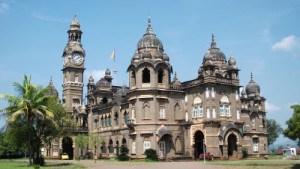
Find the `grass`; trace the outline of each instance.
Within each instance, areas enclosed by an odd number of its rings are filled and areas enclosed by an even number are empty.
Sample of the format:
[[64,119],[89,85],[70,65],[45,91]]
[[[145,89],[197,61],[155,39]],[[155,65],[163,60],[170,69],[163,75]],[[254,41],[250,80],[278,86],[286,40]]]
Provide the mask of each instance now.
[[265,160],[263,159],[255,159],[251,160],[245,160],[227,161],[211,161],[208,163],[216,165],[235,166],[239,166],[239,168],[248,169],[265,169],[269,168],[276,169],[299,169],[300,167],[300,161],[298,160],[292,160],[274,159]]
[[[16,161],[0,160],[0,168],[3,169],[33,169],[36,167],[32,165],[28,165],[28,162]],[[44,166],[40,166],[40,169],[84,169],[86,168],[80,165],[69,163],[51,163]]]

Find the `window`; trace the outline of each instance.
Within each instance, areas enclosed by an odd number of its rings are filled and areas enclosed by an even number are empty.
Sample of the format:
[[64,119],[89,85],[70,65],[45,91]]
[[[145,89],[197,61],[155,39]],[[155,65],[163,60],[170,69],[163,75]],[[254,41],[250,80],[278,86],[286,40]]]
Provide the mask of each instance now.
[[214,87],[212,87],[211,92],[212,98],[215,98],[215,92]]
[[108,119],[105,115],[104,121],[105,125],[105,127],[108,126]]
[[192,112],[193,110],[192,116],[193,114],[193,118],[202,117],[203,117],[203,107],[199,105],[196,105],[194,106]]
[[133,106],[132,111],[132,115],[131,113],[132,119],[135,119],[135,108]]
[[229,98],[225,95],[224,94],[221,98],[220,103],[220,116],[231,116],[230,105]]
[[235,96],[236,100],[239,100],[239,93],[237,89],[235,92]]
[[146,119],[151,118],[149,117],[150,115],[150,106],[148,102],[145,102],[143,106],[143,118]]
[[225,105],[225,110],[226,116],[231,116],[230,107],[229,105]]
[[102,100],[103,105],[104,104],[108,103],[108,100],[105,96]]
[[252,117],[251,121],[252,129],[255,130],[256,128],[256,122],[255,117]]
[[161,119],[165,119],[165,108],[162,106],[160,106],[159,111],[159,118]]
[[94,119],[94,129],[97,129],[98,127],[98,119]]
[[150,70],[147,68],[145,68],[142,73],[142,83],[150,83]]
[[259,142],[258,138],[253,138],[253,152],[258,153],[259,149]]
[[237,120],[241,119],[240,118],[240,113],[238,109],[237,111]]
[[78,82],[78,74],[76,72],[75,77],[75,82]]
[[131,76],[132,74],[131,78],[132,76],[132,85],[135,86],[136,84],[136,76],[134,71],[133,70]]
[[143,144],[143,152],[146,152],[144,151],[148,149],[151,148],[151,141],[144,141]]
[[163,77],[164,73],[162,68],[161,67],[158,71],[158,83],[163,83]]
[[174,112],[174,119],[178,119],[181,118],[180,115],[180,107],[178,103],[175,105]]
[[101,127],[104,127],[104,119],[105,118],[101,117]]
[[210,109],[207,109],[207,118],[210,118]]
[[124,120],[125,124],[127,124],[129,119],[128,113],[125,111],[124,114]]
[[216,118],[216,111],[214,107],[212,111],[213,117],[214,118]]
[[111,116],[108,116],[108,119],[107,126],[111,126]]
[[209,98],[209,90],[207,86],[205,93],[205,97],[208,98]]
[[117,112],[115,112],[114,117],[116,127],[118,124],[119,126],[119,116]]
[[132,152],[130,153],[135,154],[136,154],[136,142],[134,140],[132,143]]

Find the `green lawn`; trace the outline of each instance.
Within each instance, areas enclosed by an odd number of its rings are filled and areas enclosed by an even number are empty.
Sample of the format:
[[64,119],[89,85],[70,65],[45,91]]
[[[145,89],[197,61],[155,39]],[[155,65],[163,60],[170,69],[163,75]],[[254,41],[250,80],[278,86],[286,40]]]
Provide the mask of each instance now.
[[300,160],[293,160],[275,159],[271,159],[267,160],[261,159],[254,159],[252,160],[245,160],[227,161],[210,161],[207,163],[212,164],[218,165],[235,166],[240,166],[240,168],[245,169],[269,169],[267,168],[276,169],[300,169]]
[[[34,169],[34,166],[30,166],[29,167],[28,162],[16,161],[0,160],[0,169]],[[78,165],[69,163],[65,162],[67,163],[54,163],[48,164],[45,166],[40,167],[40,169],[85,169],[85,167]]]

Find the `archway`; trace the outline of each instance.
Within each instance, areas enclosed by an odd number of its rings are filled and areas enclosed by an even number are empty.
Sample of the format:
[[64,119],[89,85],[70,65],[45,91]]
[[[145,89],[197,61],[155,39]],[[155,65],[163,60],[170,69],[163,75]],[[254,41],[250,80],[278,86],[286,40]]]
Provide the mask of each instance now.
[[119,141],[117,139],[116,144],[116,156],[120,155],[119,154]]
[[127,142],[125,138],[123,138],[122,141],[122,146],[127,147]]
[[194,158],[197,159],[198,159],[201,153],[204,153],[204,134],[202,132],[198,130],[198,131],[195,132],[194,137]]
[[238,153],[237,152],[237,136],[234,134],[230,134],[228,137],[227,141],[228,143],[228,157],[237,157]]
[[73,159],[73,142],[72,138],[68,137],[64,137],[62,140],[62,153],[67,153],[69,157],[69,159]]

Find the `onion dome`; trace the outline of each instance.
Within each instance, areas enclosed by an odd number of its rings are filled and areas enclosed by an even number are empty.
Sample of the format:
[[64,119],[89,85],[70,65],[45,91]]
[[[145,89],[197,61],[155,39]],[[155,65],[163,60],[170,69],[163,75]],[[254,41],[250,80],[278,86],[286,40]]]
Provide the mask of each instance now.
[[163,53],[163,60],[168,61],[169,61],[169,56],[165,53]]
[[163,50],[163,45],[162,43],[156,36],[153,32],[153,30],[151,26],[151,21],[149,16],[148,21],[148,26],[146,32],[143,36],[139,41],[137,45],[137,49],[139,50],[145,48],[157,48],[161,50],[162,52]]
[[48,95],[52,95],[53,96],[58,97],[58,92],[54,85],[53,86],[52,75],[48,86],[49,89],[48,94]]
[[227,70],[238,69],[236,65],[236,61],[234,57],[232,55],[228,61],[228,65]]
[[91,75],[89,79],[89,83],[94,83],[94,79],[92,75]]
[[251,72],[251,78],[250,82],[246,85],[246,93],[248,96],[252,96],[259,95],[260,93],[260,86],[253,80],[253,76]]
[[111,76],[111,72],[110,69],[107,68],[105,72],[105,76]]
[[203,64],[208,60],[213,60],[211,61],[215,62],[217,61],[226,63],[226,58],[224,54],[220,49],[216,47],[216,44],[213,33],[212,35],[212,39],[211,46],[205,55],[204,54],[203,60]]

